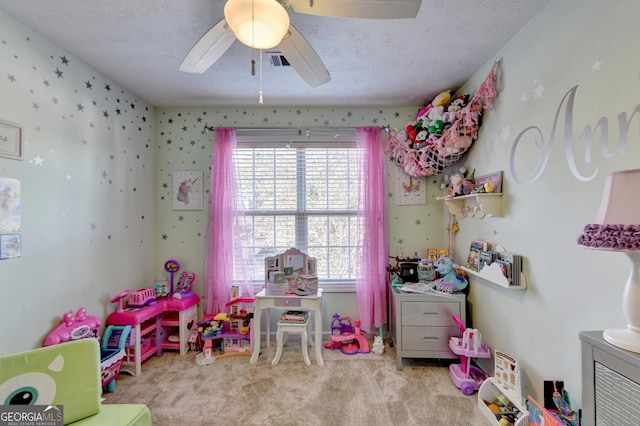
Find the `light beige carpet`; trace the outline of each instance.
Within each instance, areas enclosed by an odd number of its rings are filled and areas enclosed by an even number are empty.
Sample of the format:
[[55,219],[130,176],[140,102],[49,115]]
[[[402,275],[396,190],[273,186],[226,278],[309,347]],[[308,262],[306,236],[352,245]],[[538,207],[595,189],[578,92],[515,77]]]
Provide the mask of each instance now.
[[369,354],[344,355],[340,351],[324,349],[324,366],[316,365],[313,348],[309,350],[312,366],[306,366],[302,359],[299,342],[293,335],[286,346],[280,363],[272,367],[271,362],[275,354],[275,345],[265,348],[256,364],[250,365],[248,357],[240,356],[217,359],[210,365],[200,366],[195,361],[196,353],[190,352],[183,357],[174,352],[166,352],[160,357],[153,357],[142,364],[142,374],[136,377],[121,374],[117,381],[115,392],[105,394],[105,403],[145,403],[150,409],[154,425],[414,425],[483,426],[490,424],[477,407],[477,393],[467,397],[450,381],[447,368],[426,361],[406,360],[404,370],[397,372],[395,364],[395,350],[387,344],[383,355]]

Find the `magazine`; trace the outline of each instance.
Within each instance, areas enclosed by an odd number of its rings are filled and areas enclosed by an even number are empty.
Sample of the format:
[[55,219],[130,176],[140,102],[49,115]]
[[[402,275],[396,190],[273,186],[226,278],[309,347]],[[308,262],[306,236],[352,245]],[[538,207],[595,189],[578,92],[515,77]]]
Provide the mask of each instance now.
[[297,322],[304,322],[308,319],[309,311],[293,310],[289,310],[284,312],[280,316],[280,321]]

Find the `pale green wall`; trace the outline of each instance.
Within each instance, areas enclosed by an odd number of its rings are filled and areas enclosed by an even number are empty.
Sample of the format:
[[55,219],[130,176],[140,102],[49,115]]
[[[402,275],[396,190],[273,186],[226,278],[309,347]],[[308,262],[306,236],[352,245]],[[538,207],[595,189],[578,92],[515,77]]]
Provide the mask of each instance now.
[[[318,126],[331,127],[352,127],[376,125],[388,125],[402,127],[416,115],[417,107],[322,108],[292,107],[277,108],[256,106],[249,108],[158,108],[156,134],[158,143],[156,169],[158,191],[155,202],[156,220],[156,270],[161,271],[165,260],[173,258],[178,259],[184,268],[194,271],[199,278],[204,274],[204,245],[207,228],[208,202],[203,210],[194,211],[172,210],[172,172],[178,170],[205,170],[205,188],[209,189],[211,156],[214,133],[202,134],[205,124],[209,126],[314,128]],[[426,256],[426,249],[430,247],[442,247],[443,210],[441,202],[434,200],[441,192],[439,188],[440,178],[427,179],[427,204],[397,206],[396,174],[398,169],[392,161],[388,162],[389,227],[390,254],[394,256],[403,252],[406,257],[417,251],[421,256]],[[329,324],[332,313],[357,316],[355,292],[332,293],[329,289],[325,294],[324,307],[325,324]],[[202,279],[197,279],[195,285],[196,291],[202,295]]]
[[[338,126],[381,125],[404,126],[416,108],[353,108],[344,109],[258,108],[237,109],[195,108],[146,110],[143,102],[72,58],[68,67],[60,63],[60,56],[71,57],[0,14],[0,118],[25,125],[26,143],[24,162],[0,159],[0,175],[23,178],[23,258],[0,261],[0,278],[7,294],[0,303],[0,354],[37,346],[60,313],[81,306],[104,315],[112,309],[107,299],[123,288],[143,287],[159,275],[163,261],[172,256],[194,271],[201,272],[206,212],[185,212],[182,221],[167,200],[171,190],[163,188],[173,170],[208,170],[212,135],[199,134],[203,125],[272,126],[328,123]],[[621,310],[622,289],[630,267],[623,255],[578,249],[576,239],[585,224],[594,220],[606,171],[639,167],[639,115],[634,116],[625,152],[605,158],[597,140],[587,158],[583,130],[605,116],[609,121],[609,145],[613,151],[618,139],[617,115],[634,111],[640,99],[638,81],[640,59],[635,54],[640,36],[634,29],[640,7],[635,1],[553,0],[501,50],[494,58],[502,60],[495,108],[486,114],[479,139],[463,162],[482,174],[504,169],[504,217],[489,219],[462,219],[455,239],[456,261],[464,260],[470,239],[487,239],[524,255],[529,288],[526,292],[507,291],[485,282],[472,280],[470,297],[473,321],[488,345],[516,356],[523,371],[523,391],[542,399],[542,380],[563,379],[575,401],[581,392],[579,331],[625,326]],[[401,240],[405,254],[447,244],[445,209],[433,200],[440,179],[430,179],[428,206],[397,207],[390,197],[390,253],[398,254]],[[578,84],[573,117],[574,154],[579,172],[594,179],[581,181],[570,170],[561,146],[566,137],[559,126],[548,162],[540,177],[527,184],[516,182],[516,175],[525,180],[539,159],[530,137],[517,149],[515,174],[508,165],[516,137],[531,125],[541,129],[540,142],[549,147],[555,115],[566,92]],[[327,311],[353,309],[353,294],[334,294]],[[492,59],[465,86],[473,92],[488,72]],[[29,162],[38,155],[46,160],[41,167]],[[64,79],[56,79],[55,68],[65,71]],[[83,82],[93,82],[93,89],[87,93]],[[195,119],[206,111],[203,121],[196,124]],[[78,102],[85,106],[84,112],[76,110]],[[104,83],[110,83],[112,91],[105,92]],[[159,173],[152,181],[153,167]],[[169,117],[179,122],[170,126]],[[188,123],[183,133],[180,122]]]
[[[0,158],[0,176],[22,179],[22,254],[20,258],[0,261],[0,280],[10,296],[0,300],[0,354],[39,346],[43,338],[59,321],[61,314],[84,306],[90,314],[105,318],[116,306],[108,301],[122,290],[151,286],[156,278],[167,277],[162,267],[168,258],[178,259],[184,268],[203,276],[203,259],[207,211],[173,211],[171,201],[171,173],[175,170],[204,170],[207,188],[213,134],[201,134],[204,124],[238,126],[329,126],[404,125],[415,113],[416,108],[351,108],[347,109],[297,108],[210,108],[156,109],[4,14],[0,14],[0,119],[20,124],[24,129],[24,161]],[[443,244],[440,229],[442,210],[432,199],[437,194],[435,185],[429,193],[429,205],[395,207],[394,180],[389,187],[391,253],[397,254],[401,245],[405,253],[424,252],[426,248]],[[354,293],[327,294],[326,306],[328,318],[334,312],[357,316]],[[196,290],[202,295],[202,280],[196,280]],[[390,179],[395,179],[395,167],[390,167]],[[41,165],[34,163],[35,156],[44,160]]]
[[[564,380],[572,397],[579,402],[581,393],[579,331],[609,328],[624,328],[625,324],[621,307],[623,288],[630,271],[630,264],[624,255],[577,248],[576,241],[585,224],[593,222],[600,202],[605,174],[610,171],[640,167],[640,114],[634,114],[628,137],[626,153],[617,148],[619,137],[618,115],[625,112],[629,117],[640,103],[640,58],[635,53],[640,43],[640,33],[636,30],[640,4],[632,0],[603,2],[595,0],[553,0],[494,56],[502,61],[499,79],[499,94],[493,110],[486,115],[478,142],[464,162],[483,174],[504,169],[504,217],[489,219],[461,219],[461,230],[455,238],[457,259],[464,259],[470,239],[483,239],[501,244],[509,250],[523,255],[529,287],[526,292],[507,290],[473,279],[469,299],[473,306],[474,327],[480,330],[487,344],[517,357],[523,372],[523,394],[531,393],[541,400],[543,380]],[[608,147],[614,154],[608,158],[602,154],[599,131],[590,149],[586,149],[584,130],[586,126],[594,127],[603,116],[608,120]],[[561,100],[577,84],[572,127],[565,133],[567,107]],[[535,142],[548,149],[552,147],[546,166],[538,179],[532,179],[532,172],[542,155]],[[541,132],[535,139],[527,132],[515,151],[515,174],[509,165],[518,135],[530,126],[536,126]],[[492,59],[467,83],[467,87],[476,87],[488,73]],[[578,173],[572,173],[567,159],[572,152]],[[558,127],[553,135],[554,121],[559,110]],[[628,195],[638,197],[637,191]],[[573,144],[565,145],[572,138]]]
[[154,279],[154,138],[155,111],[149,105],[73,57],[0,12],[0,119],[22,125],[24,132],[24,157],[22,161],[0,157],[0,176],[21,179],[22,201],[22,257],[0,261],[0,323],[0,355],[40,346],[45,335],[58,324],[63,313],[85,307],[88,313],[104,318],[115,307],[108,301],[123,289],[144,287]]

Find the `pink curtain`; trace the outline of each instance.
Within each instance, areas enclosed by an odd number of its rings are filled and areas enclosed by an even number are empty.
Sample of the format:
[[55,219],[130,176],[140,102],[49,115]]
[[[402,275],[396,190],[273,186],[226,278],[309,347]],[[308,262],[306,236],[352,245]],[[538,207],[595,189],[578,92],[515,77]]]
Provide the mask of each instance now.
[[386,304],[387,294],[388,236],[385,155],[381,127],[366,127],[356,129],[357,146],[363,150],[359,171],[360,175],[359,208],[361,235],[363,235],[363,245],[358,257],[360,261],[360,267],[356,284],[356,292],[358,304],[358,314],[363,330],[372,331],[372,327],[379,328],[386,324],[387,316]]
[[[236,132],[234,128],[217,128],[213,145],[211,169],[209,218],[206,239],[206,247],[204,289],[204,314],[226,312],[225,304],[229,301],[230,287],[239,283],[234,281],[234,264],[241,264],[242,248],[238,235],[239,221],[242,215],[236,207],[236,190],[235,167],[233,159],[233,151],[236,145]],[[241,285],[242,291],[241,295],[248,296],[252,294],[245,279]]]

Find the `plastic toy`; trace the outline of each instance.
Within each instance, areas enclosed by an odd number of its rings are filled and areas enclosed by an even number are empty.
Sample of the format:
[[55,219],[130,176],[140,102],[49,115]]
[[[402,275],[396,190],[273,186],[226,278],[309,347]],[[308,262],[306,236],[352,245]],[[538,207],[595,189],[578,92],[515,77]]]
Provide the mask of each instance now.
[[332,349],[340,349],[344,354],[351,355],[358,353],[370,353],[369,343],[365,336],[361,333],[360,326],[360,319],[354,320],[355,328],[352,324],[351,316],[346,316],[342,317],[337,313],[333,315],[331,326],[332,333],[329,342],[325,343],[325,348]]
[[129,341],[129,336],[132,330],[131,326],[116,326],[110,325],[105,330],[101,344],[101,367],[102,387],[108,392],[112,392],[115,390],[116,380],[121,371],[123,360],[125,356],[125,348]]
[[230,290],[230,301],[225,304],[229,312],[221,312],[217,314],[207,314],[198,325],[199,336],[202,343],[202,352],[196,356],[196,363],[200,365],[207,365],[212,363],[218,358],[241,355],[251,355],[251,334],[249,328],[254,313],[249,311],[255,301],[254,297],[241,297],[239,287],[233,286]]
[[459,317],[455,314],[451,314],[462,334],[462,337],[450,337],[449,346],[453,353],[460,356],[460,364],[451,364],[449,368],[452,381],[465,395],[472,395],[480,386],[488,376],[480,369],[470,364],[473,357],[480,358],[491,358],[491,351],[481,341],[482,337],[479,331],[475,329],[466,328]]
[[86,308],[79,308],[75,314],[68,312],[62,315],[62,319],[59,325],[47,335],[42,346],[49,346],[65,342],[71,340],[75,340],[83,338],[100,338],[100,327],[102,322],[100,318],[93,316],[86,315]]
[[[131,326],[119,327],[109,326],[102,337],[101,350],[101,366],[102,386],[108,392],[112,392],[115,388],[115,380],[120,373],[125,355],[125,347],[129,342],[129,337],[131,330]],[[62,315],[61,323],[46,336],[42,346],[51,346],[70,341],[88,338],[94,338],[100,341],[100,329],[102,322],[100,318],[86,314],[86,308],[79,308],[75,314],[68,312]],[[116,297],[119,302],[129,292],[125,291]]]
[[180,263],[176,260],[171,259],[171,260],[166,261],[164,265],[165,271],[167,271],[170,275],[170,293],[168,294],[172,295],[174,291],[174,275],[179,271],[180,267]]
[[133,308],[140,308],[148,305],[152,305],[156,304],[156,293],[155,288],[145,288],[137,290],[130,294],[128,301],[127,306]]
[[180,276],[177,287],[175,293],[173,293],[173,297],[177,299],[184,299],[193,296],[192,285],[196,277],[195,273],[183,271]]

